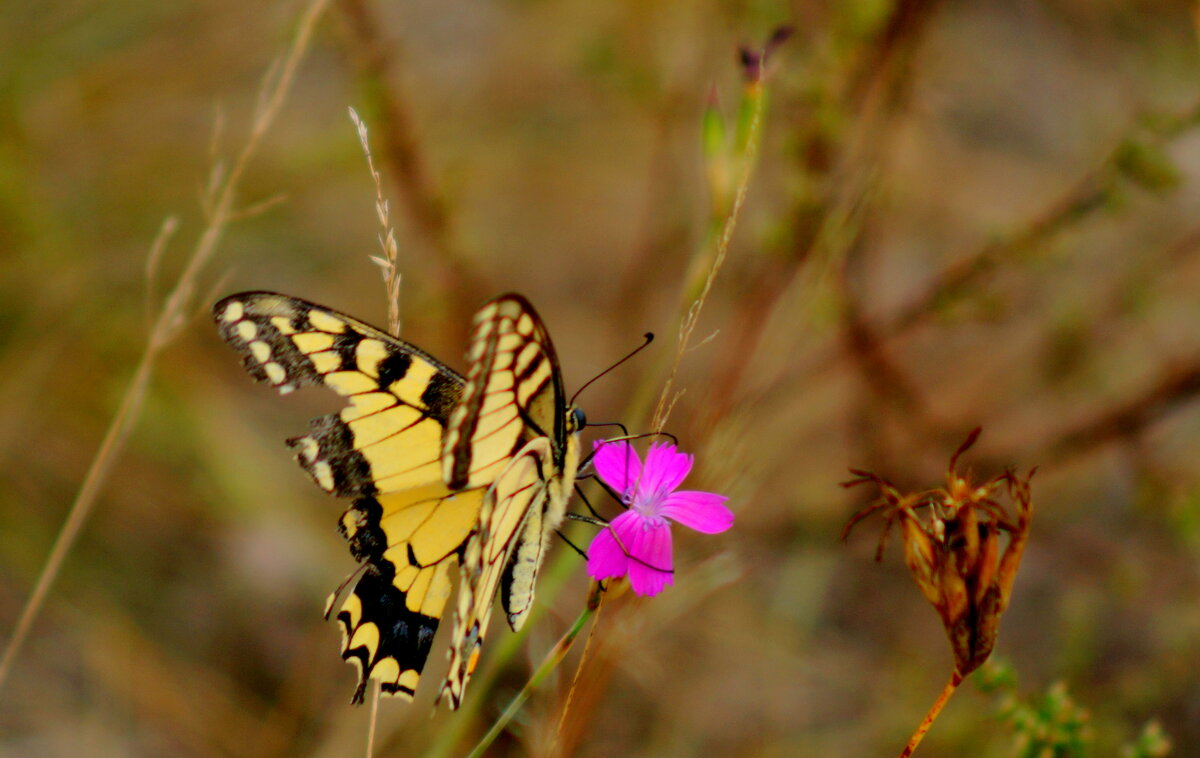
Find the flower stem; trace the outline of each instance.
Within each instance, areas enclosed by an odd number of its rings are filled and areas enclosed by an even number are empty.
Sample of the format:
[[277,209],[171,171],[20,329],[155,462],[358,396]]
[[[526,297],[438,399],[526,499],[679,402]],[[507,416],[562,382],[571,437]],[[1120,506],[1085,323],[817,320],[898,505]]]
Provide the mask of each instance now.
[[594,612],[592,608],[585,608],[570,628],[546,656],[525,685],[468,755],[468,758],[476,758],[483,755],[488,748],[519,712],[532,693],[559,664],[566,655],[578,635]]
[[913,734],[908,743],[900,755],[900,758],[907,758],[913,754],[925,735],[963,679],[963,676],[956,667],[945,687]]

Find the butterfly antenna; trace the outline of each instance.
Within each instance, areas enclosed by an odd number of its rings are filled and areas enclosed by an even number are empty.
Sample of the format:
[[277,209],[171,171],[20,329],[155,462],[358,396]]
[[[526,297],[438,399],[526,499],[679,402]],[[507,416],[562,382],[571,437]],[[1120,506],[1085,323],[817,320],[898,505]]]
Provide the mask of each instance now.
[[660,437],[664,437],[671,440],[677,447],[679,443],[678,437],[672,433],[664,431],[655,431],[636,434],[631,435],[629,434],[617,437],[605,439],[604,442],[609,443],[624,441],[632,441],[649,438]]
[[602,377],[630,359],[643,349],[650,345],[654,338],[654,334],[648,331],[644,336],[644,342],[617,361],[588,381],[575,392],[571,397],[568,405],[573,405],[577,397],[588,387]]
[[622,422],[592,422],[590,421],[585,425],[590,428],[613,426],[617,427],[621,430],[622,434],[628,437],[629,432]]

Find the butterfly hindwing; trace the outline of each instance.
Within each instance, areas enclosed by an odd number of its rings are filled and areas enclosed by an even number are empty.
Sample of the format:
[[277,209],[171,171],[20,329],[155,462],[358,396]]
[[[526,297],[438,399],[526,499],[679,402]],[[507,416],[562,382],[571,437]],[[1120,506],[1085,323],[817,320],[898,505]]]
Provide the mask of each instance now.
[[476,532],[484,491],[451,491],[442,480],[443,431],[462,393],[464,381],[459,375],[419,349],[341,313],[299,299],[268,292],[246,292],[223,299],[212,309],[223,338],[242,354],[248,372],[284,393],[309,385],[325,386],[350,401],[341,411],[313,419],[309,433],[288,441],[302,466],[323,490],[356,500],[343,515],[339,527],[362,566],[356,584],[344,597],[335,615],[343,627],[343,658],[359,665],[360,679],[353,701],[361,703],[369,678],[380,679],[382,692],[412,698],[452,587],[453,571],[470,536]]
[[516,294],[494,299],[477,313],[468,353],[469,369],[461,400],[449,418],[443,450],[444,478],[451,488],[486,488],[481,507],[479,528],[467,542],[461,569],[462,579],[450,646],[450,668],[440,694],[456,709],[476,664],[490,618],[494,596],[503,583],[504,606],[514,629],[521,627],[533,597],[533,585],[549,533],[560,525],[573,484],[578,457],[576,416],[568,411],[557,358],[542,321],[527,301]]
[[451,590],[460,551],[477,524],[482,490],[451,493],[439,482],[424,488],[360,499],[343,515],[341,527],[357,557],[365,563],[361,578],[342,601],[336,616],[343,630],[343,658],[359,666],[360,681],[352,702],[362,703],[368,678],[380,680],[382,692],[412,698]]

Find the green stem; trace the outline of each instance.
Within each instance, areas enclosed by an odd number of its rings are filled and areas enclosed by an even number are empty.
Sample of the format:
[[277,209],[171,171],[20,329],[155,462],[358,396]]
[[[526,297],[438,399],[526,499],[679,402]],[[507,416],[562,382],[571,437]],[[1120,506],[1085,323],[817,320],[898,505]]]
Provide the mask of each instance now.
[[543,660],[525,685],[468,755],[468,758],[476,758],[483,755],[485,751],[505,729],[516,716],[532,693],[561,662],[571,647],[574,641],[594,612],[591,608],[585,608],[573,624]]

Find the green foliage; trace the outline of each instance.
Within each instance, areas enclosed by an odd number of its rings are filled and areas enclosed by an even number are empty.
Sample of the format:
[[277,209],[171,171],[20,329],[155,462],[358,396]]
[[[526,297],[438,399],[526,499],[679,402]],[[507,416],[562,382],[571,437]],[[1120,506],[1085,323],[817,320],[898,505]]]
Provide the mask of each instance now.
[[1175,189],[1182,179],[1179,170],[1170,159],[1161,146],[1145,140],[1139,140],[1131,138],[1123,142],[1118,148],[1114,156],[1114,164],[1121,174],[1148,191],[1160,193]]
[[[1044,693],[1022,697],[1018,690],[1016,672],[1010,663],[994,659],[976,673],[975,682],[979,689],[994,697],[994,717],[1005,723],[1014,734],[1011,758],[1087,758],[1094,754],[1095,732],[1090,711],[1074,699],[1063,681],[1052,683]],[[1120,747],[1121,758],[1162,758],[1170,753],[1171,743],[1156,721],[1149,722],[1135,741]]]
[[1144,727],[1142,732],[1134,742],[1121,748],[1119,754],[1121,758],[1161,758],[1170,754],[1172,747],[1171,741],[1163,731],[1161,725],[1156,721],[1151,721]]

